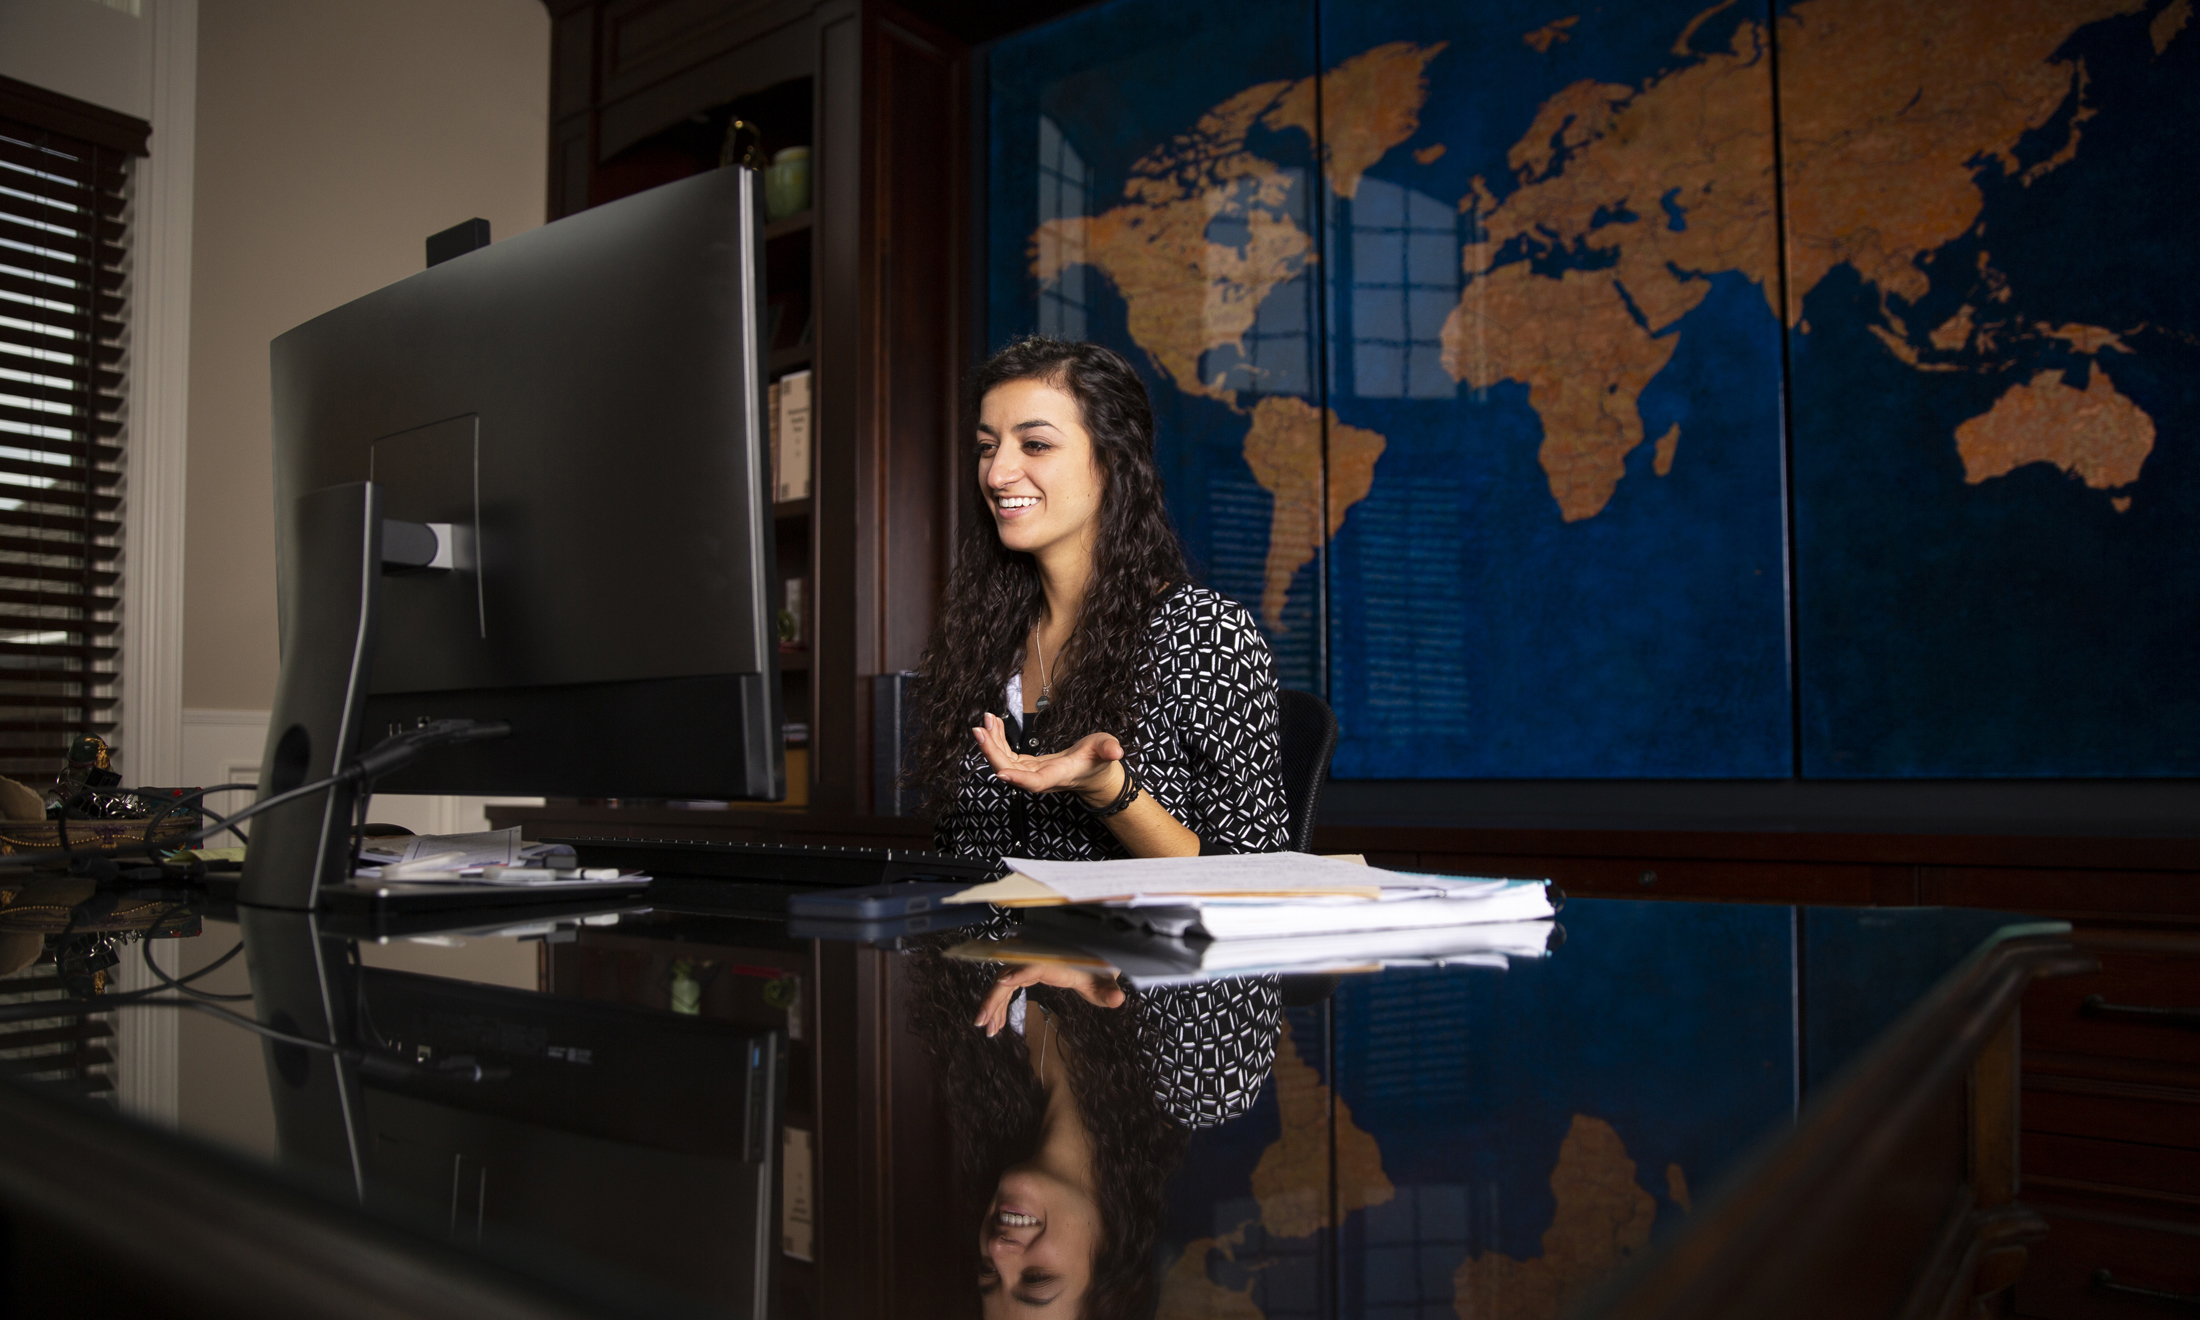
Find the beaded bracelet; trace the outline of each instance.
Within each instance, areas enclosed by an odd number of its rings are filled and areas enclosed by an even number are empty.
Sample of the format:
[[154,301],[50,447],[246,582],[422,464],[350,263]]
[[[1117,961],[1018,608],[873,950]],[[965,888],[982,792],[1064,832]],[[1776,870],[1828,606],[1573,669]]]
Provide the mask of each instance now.
[[1122,764],[1124,780],[1121,790],[1114,800],[1108,806],[1095,808],[1088,805],[1086,809],[1095,816],[1104,819],[1120,813],[1130,805],[1137,795],[1139,788],[1126,760]]

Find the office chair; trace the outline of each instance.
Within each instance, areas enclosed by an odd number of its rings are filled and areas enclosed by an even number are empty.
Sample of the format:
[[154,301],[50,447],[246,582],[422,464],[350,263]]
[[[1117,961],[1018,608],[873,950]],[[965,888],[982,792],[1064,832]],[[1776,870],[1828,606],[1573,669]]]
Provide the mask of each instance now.
[[[1282,768],[1287,809],[1287,847],[1292,851],[1310,852],[1318,801],[1338,739],[1338,723],[1323,698],[1303,691],[1285,690],[1279,694],[1279,728]],[[1340,981],[1334,973],[1281,976],[1281,994],[1284,1007],[1304,1007],[1327,1001]]]
[[1287,847],[1292,851],[1310,852],[1319,796],[1338,740],[1338,724],[1330,708],[1321,697],[1304,691],[1286,690],[1279,693],[1279,727],[1282,768],[1287,808]]

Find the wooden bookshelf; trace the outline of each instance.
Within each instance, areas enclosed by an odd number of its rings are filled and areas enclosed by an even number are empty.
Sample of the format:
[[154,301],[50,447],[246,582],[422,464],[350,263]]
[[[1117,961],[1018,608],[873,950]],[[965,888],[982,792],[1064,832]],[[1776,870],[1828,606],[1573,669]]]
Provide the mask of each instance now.
[[715,167],[732,118],[758,126],[766,156],[796,144],[812,149],[812,206],[765,226],[765,296],[778,330],[767,347],[766,378],[812,372],[811,497],[774,505],[775,613],[788,578],[804,581],[800,649],[780,656],[784,720],[807,726],[799,800],[820,812],[851,814],[872,810],[871,678],[915,667],[927,639],[961,509],[956,408],[968,341],[968,45],[912,13],[870,0],[744,4],[737,0],[700,0],[684,6],[680,41],[639,40],[630,25],[665,23],[664,7],[637,0],[546,0],[553,22],[549,210],[553,219]]

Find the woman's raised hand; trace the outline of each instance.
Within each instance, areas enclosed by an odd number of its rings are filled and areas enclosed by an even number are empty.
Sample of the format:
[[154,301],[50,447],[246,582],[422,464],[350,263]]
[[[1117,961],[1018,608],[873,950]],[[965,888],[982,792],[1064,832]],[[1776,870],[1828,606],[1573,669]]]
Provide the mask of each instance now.
[[1030,964],[1015,967],[1003,973],[979,1010],[974,1025],[984,1029],[988,1038],[995,1035],[1007,1025],[1008,1007],[1018,989],[1039,984],[1074,989],[1085,999],[1098,1006],[1112,1009],[1123,1005],[1125,995],[1113,974],[1097,974],[1063,966]]
[[971,730],[996,775],[1005,782],[1033,793],[1063,791],[1077,793],[1089,806],[1102,807],[1114,799],[1123,784],[1117,764],[1124,756],[1120,742],[1111,734],[1090,734],[1062,752],[1039,755],[1019,753],[1008,742],[1004,722],[989,712],[983,726]]

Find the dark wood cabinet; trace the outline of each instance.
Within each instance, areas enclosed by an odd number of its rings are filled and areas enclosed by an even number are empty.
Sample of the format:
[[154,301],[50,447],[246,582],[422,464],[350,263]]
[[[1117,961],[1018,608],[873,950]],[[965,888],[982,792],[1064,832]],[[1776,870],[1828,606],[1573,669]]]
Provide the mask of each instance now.
[[760,128],[766,154],[796,145],[812,148],[812,209],[768,227],[765,283],[780,329],[772,343],[768,373],[812,372],[811,496],[777,506],[778,583],[802,581],[798,646],[782,654],[785,721],[800,735],[789,756],[790,804],[836,813],[871,811],[874,780],[869,722],[873,678],[916,667],[950,561],[959,509],[957,391],[965,370],[968,194],[968,49],[960,39],[890,5],[852,0],[554,0],[548,209],[552,219],[717,166],[729,122],[737,117]]

